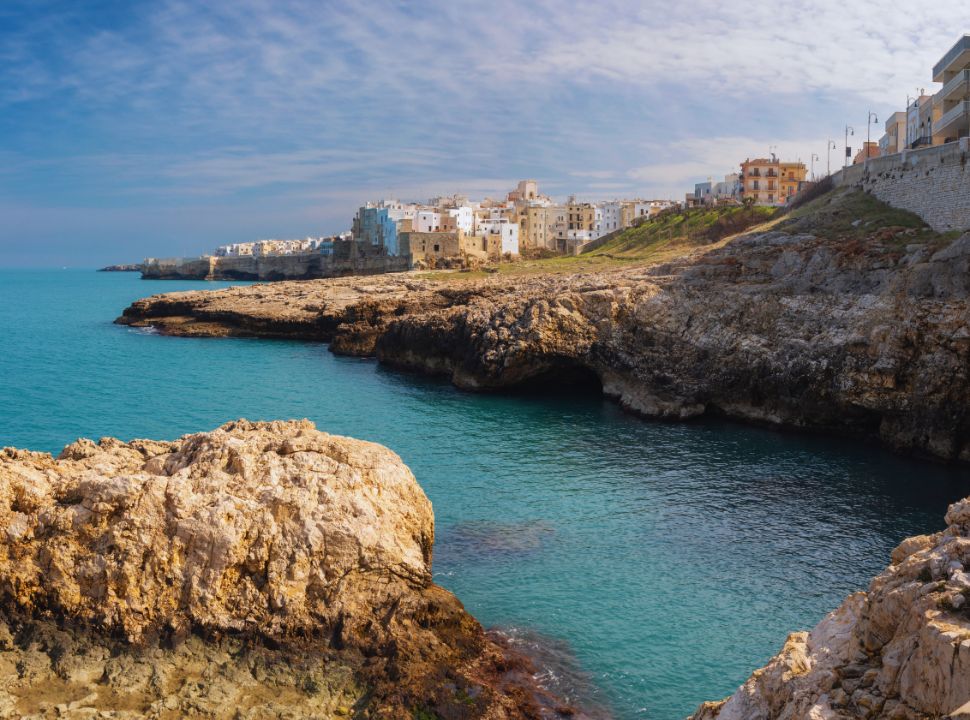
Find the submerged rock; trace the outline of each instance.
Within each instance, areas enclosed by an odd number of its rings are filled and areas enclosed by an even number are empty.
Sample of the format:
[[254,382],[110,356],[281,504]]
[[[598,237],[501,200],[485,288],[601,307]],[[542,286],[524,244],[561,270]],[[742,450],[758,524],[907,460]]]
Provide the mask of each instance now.
[[431,505],[407,467],[385,447],[319,432],[310,421],[261,423],[239,421],[173,442],[81,440],[65,448],[59,457],[6,448],[0,460],[0,715],[93,717],[102,710],[132,717],[312,717],[350,715],[382,717],[526,718],[542,716],[541,687],[507,678],[509,666],[528,667],[490,639],[455,597],[431,582],[434,523]]
[[754,674],[732,697],[718,703],[706,703],[692,716],[692,720],[808,720],[882,718],[897,720],[970,716],[970,576],[963,569],[970,566],[970,497],[951,506],[946,516],[947,530],[933,535],[907,538],[893,551],[889,567],[872,581],[868,591],[853,594],[810,632],[791,633],[780,653]]

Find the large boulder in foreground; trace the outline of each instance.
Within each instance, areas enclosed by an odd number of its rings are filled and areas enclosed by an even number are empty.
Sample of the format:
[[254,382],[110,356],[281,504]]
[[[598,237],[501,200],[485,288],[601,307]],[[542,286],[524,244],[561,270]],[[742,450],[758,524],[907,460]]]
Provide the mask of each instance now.
[[970,497],[951,506],[946,516],[947,530],[933,535],[907,538],[893,551],[890,566],[873,580],[868,590],[851,595],[810,632],[791,633],[781,652],[760,669],[728,700],[705,704],[692,716],[692,720],[797,720],[864,719],[921,720],[928,718],[970,718],[970,571]]
[[261,423],[241,421],[173,442],[81,440],[65,448],[59,457],[7,448],[0,458],[0,715],[92,717],[103,710],[131,717],[322,717],[340,715],[395,717],[535,717],[547,699],[529,683],[526,663],[497,646],[451,594],[432,584],[431,573],[434,524],[431,505],[407,467],[385,447],[319,432],[310,421]]

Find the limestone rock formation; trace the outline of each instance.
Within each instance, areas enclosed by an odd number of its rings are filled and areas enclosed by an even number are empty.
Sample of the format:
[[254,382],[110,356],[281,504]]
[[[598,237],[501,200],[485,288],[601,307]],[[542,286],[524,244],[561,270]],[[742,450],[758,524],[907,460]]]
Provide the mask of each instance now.
[[482,390],[523,386],[550,377],[564,383],[579,371],[597,377],[605,392],[635,412],[656,418],[680,419],[709,414],[773,425],[829,431],[879,440],[897,449],[970,462],[970,235],[926,238],[904,228],[874,228],[869,237],[850,240],[795,224],[736,238],[723,246],[704,248],[677,262],[594,273],[496,277],[466,283],[404,276],[293,283],[157,296],[135,302],[118,321],[174,334],[283,336],[329,341],[334,352],[376,357],[388,365],[448,376],[459,387]]
[[7,448],[0,460],[0,714],[89,717],[106,710],[130,716],[179,717],[192,713],[213,717],[312,717],[342,715],[405,717],[424,711],[439,717],[533,718],[555,703],[530,684],[527,663],[491,641],[451,594],[434,585],[431,578],[434,525],[431,505],[405,464],[382,446],[318,432],[310,421],[261,423],[239,421],[173,442],[81,440],[65,448],[59,457]]
[[691,720],[838,720],[882,718],[900,720],[970,716],[970,572],[970,497],[951,506],[946,516],[947,530],[933,535],[908,538],[893,551],[890,566],[873,580],[867,592],[854,593],[811,631],[791,634],[781,652],[755,674],[730,698],[721,702],[704,704]]

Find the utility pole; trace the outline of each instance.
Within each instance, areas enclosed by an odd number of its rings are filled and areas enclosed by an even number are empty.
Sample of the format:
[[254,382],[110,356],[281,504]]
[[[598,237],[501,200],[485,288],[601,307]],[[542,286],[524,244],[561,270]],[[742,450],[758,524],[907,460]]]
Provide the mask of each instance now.
[[831,150],[838,148],[834,140],[829,139],[827,145],[827,176],[831,176]]
[[845,129],[845,152],[844,167],[848,167],[848,161],[850,154],[850,150],[848,144],[848,138],[850,134],[854,137],[854,128],[846,124]]

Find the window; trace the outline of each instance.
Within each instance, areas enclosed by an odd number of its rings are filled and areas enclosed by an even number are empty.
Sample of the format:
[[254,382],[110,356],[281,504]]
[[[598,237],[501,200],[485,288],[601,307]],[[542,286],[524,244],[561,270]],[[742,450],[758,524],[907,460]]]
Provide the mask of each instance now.
[[439,244],[435,244],[434,247],[434,251],[437,252],[440,250],[440,246]]

